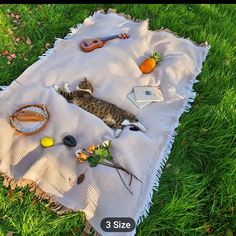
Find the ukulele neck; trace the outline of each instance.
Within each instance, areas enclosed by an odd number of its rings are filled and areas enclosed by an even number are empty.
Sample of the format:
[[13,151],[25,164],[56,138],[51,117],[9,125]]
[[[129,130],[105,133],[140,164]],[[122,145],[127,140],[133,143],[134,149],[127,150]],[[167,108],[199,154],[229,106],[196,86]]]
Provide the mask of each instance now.
[[100,39],[105,42],[106,41],[117,38],[119,38],[119,35],[112,35],[114,36],[110,36],[101,38]]

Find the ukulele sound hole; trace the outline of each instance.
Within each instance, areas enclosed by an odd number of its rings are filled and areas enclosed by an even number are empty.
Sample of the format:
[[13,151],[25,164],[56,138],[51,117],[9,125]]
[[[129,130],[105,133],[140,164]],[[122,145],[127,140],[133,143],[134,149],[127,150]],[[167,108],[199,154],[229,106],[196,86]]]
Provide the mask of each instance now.
[[94,40],[93,43],[97,43],[97,40]]

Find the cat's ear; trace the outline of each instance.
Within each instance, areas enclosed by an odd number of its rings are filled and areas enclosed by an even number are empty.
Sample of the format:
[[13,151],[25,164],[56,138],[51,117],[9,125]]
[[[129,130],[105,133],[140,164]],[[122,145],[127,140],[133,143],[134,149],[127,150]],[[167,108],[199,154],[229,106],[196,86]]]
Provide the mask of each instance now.
[[87,81],[87,77],[84,77],[83,79],[86,83]]

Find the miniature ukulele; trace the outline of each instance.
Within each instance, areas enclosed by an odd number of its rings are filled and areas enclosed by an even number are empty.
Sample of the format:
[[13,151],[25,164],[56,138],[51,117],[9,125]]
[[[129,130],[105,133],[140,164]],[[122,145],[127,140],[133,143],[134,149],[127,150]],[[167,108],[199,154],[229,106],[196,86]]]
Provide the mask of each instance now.
[[124,39],[125,39],[129,38],[128,34],[124,33],[123,34],[110,36],[101,38],[89,39],[82,40],[80,44],[81,49],[85,52],[90,52],[97,48],[99,48],[103,47],[106,41],[117,38]]

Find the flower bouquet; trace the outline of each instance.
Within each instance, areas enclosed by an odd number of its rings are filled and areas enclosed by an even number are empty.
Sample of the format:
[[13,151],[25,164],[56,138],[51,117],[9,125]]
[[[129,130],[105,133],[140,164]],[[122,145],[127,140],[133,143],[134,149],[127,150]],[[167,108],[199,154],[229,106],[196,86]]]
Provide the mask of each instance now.
[[98,145],[92,144],[94,145],[90,145],[87,149],[82,149],[84,150],[78,149],[76,152],[76,158],[82,163],[88,160],[90,167],[95,167],[99,164],[113,168],[115,168],[118,173],[120,178],[122,182],[130,193],[132,194],[131,190],[129,188],[122,177],[120,173],[120,171],[124,171],[126,173],[131,176],[130,177],[129,186],[131,185],[133,177],[137,180],[142,183],[142,181],[132,173],[124,168],[117,162],[116,162],[111,154],[110,150],[111,144],[111,140],[107,140],[102,143],[103,144]]

